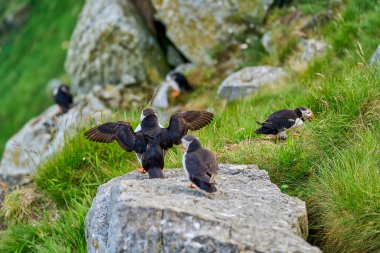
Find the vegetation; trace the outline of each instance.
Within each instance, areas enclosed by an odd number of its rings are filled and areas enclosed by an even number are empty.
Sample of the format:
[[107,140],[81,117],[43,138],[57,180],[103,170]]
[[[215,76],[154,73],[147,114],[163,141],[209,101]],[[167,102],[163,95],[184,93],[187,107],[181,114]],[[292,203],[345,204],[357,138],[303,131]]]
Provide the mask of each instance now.
[[[311,232],[310,241],[322,248],[326,252],[380,252],[380,157],[379,153],[380,133],[380,91],[378,84],[380,73],[378,68],[368,66],[367,61],[379,43],[380,35],[380,6],[373,0],[347,0],[339,8],[339,14],[332,22],[315,32],[314,36],[323,37],[331,46],[327,54],[313,63],[305,73],[296,74],[287,66],[290,76],[284,84],[274,87],[266,87],[257,94],[242,101],[226,104],[216,100],[209,106],[215,110],[216,116],[213,124],[195,133],[204,145],[215,152],[222,163],[254,163],[269,172],[272,179],[283,191],[306,200],[310,214]],[[138,166],[134,154],[127,154],[120,149],[117,144],[107,145],[92,143],[84,139],[82,131],[67,143],[62,151],[40,167],[35,178],[36,191],[55,204],[55,219],[47,210],[32,221],[21,219],[17,207],[24,208],[21,204],[4,205],[0,212],[4,216],[8,210],[13,210],[5,222],[7,227],[0,235],[0,252],[85,252],[84,229],[84,217],[99,185],[114,177],[124,174]],[[301,136],[293,135],[286,142],[276,143],[266,137],[258,136],[252,132],[256,127],[254,120],[264,119],[269,113],[282,108],[293,108],[300,105],[308,106],[313,109],[317,118],[298,131]],[[198,74],[205,87],[190,96],[202,105],[215,94],[205,93],[206,89],[215,89],[220,80],[220,69],[204,68]],[[178,147],[170,151],[166,159],[166,168],[181,167],[181,153]],[[132,112],[115,114],[115,118],[131,120],[133,126],[137,126],[139,110]],[[241,55],[244,59],[243,65],[254,62],[255,48],[250,48]],[[312,9],[314,4],[323,9],[326,1],[320,5],[306,1],[297,1],[306,10]],[[279,61],[264,53],[260,57],[262,62]],[[42,205],[37,200],[30,205]],[[282,53],[281,57],[281,62],[286,55]],[[294,53],[290,50],[287,57]]]
[[77,19],[77,17],[84,1],[69,0],[61,1],[39,0],[30,0],[14,1],[0,0],[0,23],[2,15],[11,15],[7,12],[15,11],[25,4],[30,4],[30,11],[28,20],[22,27],[11,30],[0,38],[0,75],[1,79],[0,92],[0,127],[1,131],[0,138],[0,157],[1,157],[7,140],[25,124],[27,120],[37,115],[53,102],[51,94],[47,94],[46,89],[48,81],[54,78],[60,78],[65,82],[66,78],[63,65],[66,55],[66,48]]

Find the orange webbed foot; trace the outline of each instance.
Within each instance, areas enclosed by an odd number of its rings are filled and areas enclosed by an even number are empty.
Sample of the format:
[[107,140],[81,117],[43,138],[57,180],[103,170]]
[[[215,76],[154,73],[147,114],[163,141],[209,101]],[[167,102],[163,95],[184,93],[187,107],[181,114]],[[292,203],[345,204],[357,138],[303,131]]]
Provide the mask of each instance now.
[[139,172],[144,174],[148,172],[143,168],[139,168],[135,170],[139,171]]
[[188,187],[193,189],[197,188],[196,185],[195,185],[191,183],[192,184],[188,185]]

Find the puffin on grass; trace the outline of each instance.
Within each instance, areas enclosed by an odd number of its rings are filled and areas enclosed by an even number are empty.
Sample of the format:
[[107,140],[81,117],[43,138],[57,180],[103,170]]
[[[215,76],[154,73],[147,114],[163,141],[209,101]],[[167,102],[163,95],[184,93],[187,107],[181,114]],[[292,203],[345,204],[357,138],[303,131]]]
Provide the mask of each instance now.
[[105,143],[110,143],[116,140],[123,149],[128,152],[136,152],[140,158],[143,169],[139,169],[140,172],[147,172],[150,178],[164,178],[163,172],[165,151],[171,148],[175,145],[181,144],[181,138],[187,134],[188,130],[198,130],[209,124],[213,119],[213,114],[206,111],[186,111],[173,114],[170,118],[170,122],[168,127],[164,128],[159,125],[158,117],[155,111],[149,108],[142,111],[140,122],[140,128],[138,127],[135,132],[129,122],[120,121],[116,122],[108,122],[93,128],[85,132],[85,137],[90,140]]
[[286,130],[298,127],[304,124],[305,120],[310,119],[310,120],[314,119],[314,114],[309,108],[303,107],[299,107],[292,110],[280,110],[273,113],[269,115],[265,122],[256,121],[261,127],[254,132],[257,134],[265,134],[278,135],[282,139],[287,139]]
[[60,113],[66,113],[70,108],[73,102],[73,97],[70,91],[70,87],[69,86],[65,84],[62,84],[60,85],[54,89],[53,94],[55,102],[59,107]]
[[[215,157],[213,153],[208,150],[203,148],[201,144],[197,138],[191,135],[187,135],[182,138],[182,146],[185,153],[184,153],[182,161],[185,172],[189,180],[193,183],[199,188],[207,192],[212,193],[217,191],[215,185],[215,181],[217,174],[218,168],[218,164]],[[196,187],[192,184],[188,187],[194,188]]]

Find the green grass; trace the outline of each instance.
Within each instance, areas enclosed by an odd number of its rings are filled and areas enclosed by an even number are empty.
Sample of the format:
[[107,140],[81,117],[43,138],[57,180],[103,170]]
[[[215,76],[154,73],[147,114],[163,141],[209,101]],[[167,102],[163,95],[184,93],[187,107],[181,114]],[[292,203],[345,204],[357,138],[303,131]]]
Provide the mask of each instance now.
[[[322,28],[317,35],[324,38],[332,46],[326,56],[315,61],[306,73],[299,75],[294,73],[280,86],[262,88],[258,94],[239,102],[230,103],[224,106],[223,102],[214,99],[212,105],[216,113],[215,119],[211,125],[195,133],[206,147],[215,152],[222,163],[249,164],[254,163],[269,172],[271,178],[284,192],[301,198],[307,201],[311,231],[310,241],[321,247],[326,252],[380,252],[380,156],[379,152],[380,134],[380,91],[379,87],[380,71],[365,64],[377,46],[380,36],[380,7],[372,0],[346,0],[341,14],[330,24]],[[110,179],[136,168],[138,164],[133,154],[123,152],[115,142],[111,145],[92,143],[84,139],[82,131],[67,142],[62,151],[40,167],[35,178],[37,189],[45,198],[56,204],[56,218],[52,221],[46,213],[34,222],[19,221],[16,214],[7,222],[8,229],[0,234],[0,252],[86,252],[86,245],[84,239],[84,218],[99,185]],[[286,142],[276,143],[253,133],[256,126],[254,120],[262,120],[275,109],[294,108],[301,105],[311,107],[316,115],[316,120],[307,123],[304,128],[297,130],[301,137],[291,136]],[[199,92],[205,93],[208,87],[215,88],[219,75],[218,70],[204,69],[204,87]],[[168,152],[164,165],[169,168],[181,166],[181,150],[177,147]],[[116,119],[130,119],[133,126],[137,125],[139,110],[117,115]],[[248,52],[243,56],[246,61],[253,62],[254,53]],[[211,99],[214,93],[205,97]],[[4,206],[3,212],[10,209]]]
[[309,198],[312,214],[316,220],[313,227],[321,234],[318,234],[320,242],[327,252],[380,252],[380,186],[379,182],[380,170],[380,164],[379,143],[380,137],[379,124],[374,124],[373,127],[358,132],[348,144],[345,148],[336,150],[333,159],[327,159],[318,166],[319,173],[318,178],[314,178],[311,184]]
[[[78,1],[74,0],[56,1],[46,0],[30,0],[31,8],[29,19],[23,27],[13,30],[1,40],[0,49],[0,123],[0,156],[2,155],[6,141],[16,132],[31,118],[37,115],[53,102],[52,95],[45,92],[48,81],[53,78],[59,78],[66,80],[63,65],[66,55],[66,49],[61,47],[69,40],[77,19],[78,15],[83,3],[83,0]],[[0,7],[3,6],[6,0],[0,0]]]

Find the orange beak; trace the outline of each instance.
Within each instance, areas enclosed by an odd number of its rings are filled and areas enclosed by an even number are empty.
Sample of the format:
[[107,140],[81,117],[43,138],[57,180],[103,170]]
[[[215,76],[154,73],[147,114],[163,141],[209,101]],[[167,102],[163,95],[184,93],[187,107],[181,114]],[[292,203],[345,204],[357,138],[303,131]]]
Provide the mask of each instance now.
[[315,117],[313,111],[310,117],[310,118],[312,121]]
[[186,150],[183,144],[181,146],[182,151],[185,152],[186,152]]
[[178,91],[174,90],[171,94],[171,96],[175,98],[176,97],[180,96],[180,91]]

